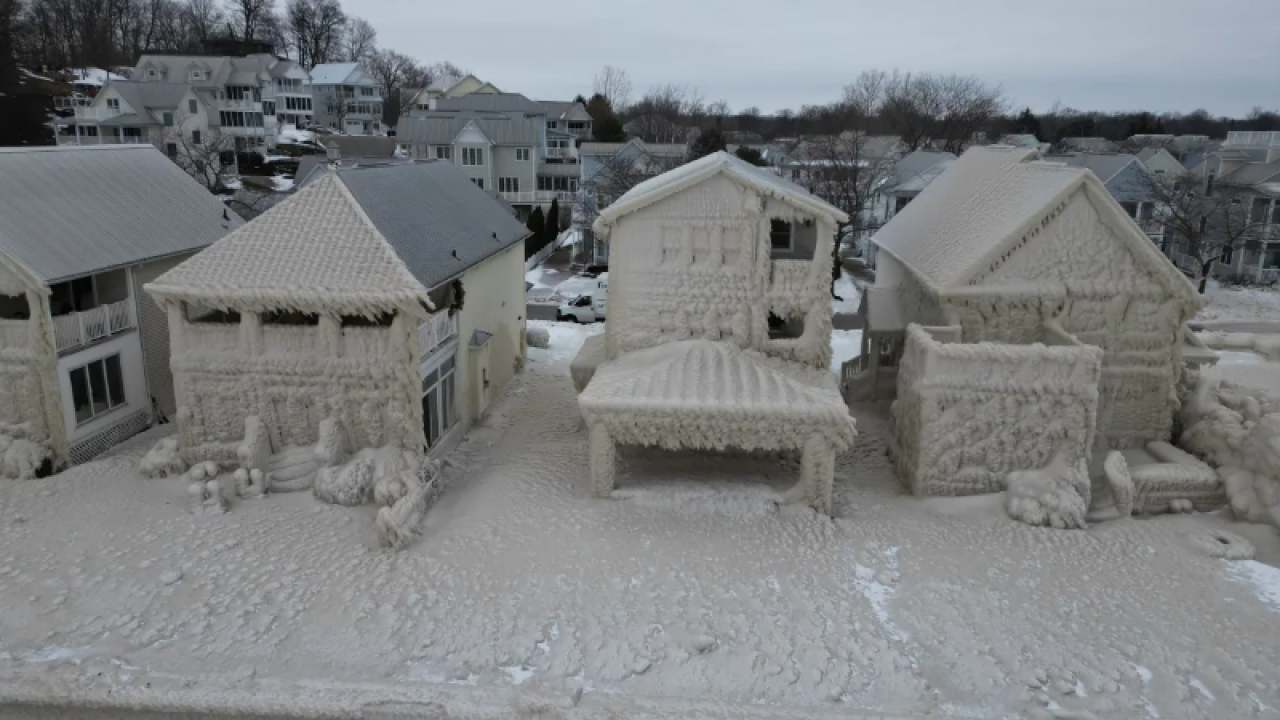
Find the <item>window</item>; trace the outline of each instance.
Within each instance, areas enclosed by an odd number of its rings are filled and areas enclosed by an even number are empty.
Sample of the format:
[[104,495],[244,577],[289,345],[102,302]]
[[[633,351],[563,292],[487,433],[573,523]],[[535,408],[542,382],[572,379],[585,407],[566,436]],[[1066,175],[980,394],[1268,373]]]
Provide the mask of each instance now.
[[500,177],[498,180],[498,188],[499,192],[519,193],[519,179],[514,177]]
[[1250,223],[1264,223],[1269,213],[1271,201],[1270,198],[1261,197],[1253,198],[1249,219]]
[[274,100],[269,101],[263,101],[262,107],[264,116],[274,116],[276,113],[276,104]]
[[176,143],[169,142],[171,143],[166,143],[165,147],[166,155],[171,159],[176,159],[178,153],[178,149]]
[[578,188],[577,183],[577,178],[538,176],[538,190],[547,191],[570,192],[576,192]]
[[463,148],[462,163],[465,166],[479,166],[484,164],[482,148]]
[[82,136],[95,137],[98,135],[98,130],[97,126],[80,126]]
[[1212,196],[1214,188],[1215,174],[1210,172],[1207,176],[1206,185],[1206,196]]
[[1219,259],[1220,262],[1225,265],[1230,265],[1232,261],[1234,248],[1229,245],[1223,247],[1221,255]]
[[152,69],[148,69],[147,72],[147,77],[151,79],[154,79],[157,75],[157,74],[156,70]]
[[197,146],[201,145],[202,141],[202,135],[200,130],[193,130],[191,134],[191,141],[193,145]]
[[530,148],[516,148],[516,160],[519,162],[526,162],[530,160]]
[[582,121],[569,121],[567,124],[569,130],[586,130],[586,123]]
[[1119,203],[1129,217],[1136,217],[1138,207],[1136,202],[1126,202],[1128,201]]
[[455,370],[456,366],[456,355],[449,355],[436,367],[423,374],[422,383],[423,428],[427,448],[435,445],[459,419],[455,406],[456,400]]
[[190,80],[203,80],[203,72],[197,69],[192,69],[189,74]]
[[162,113],[162,122],[164,126],[169,127],[173,127],[173,113],[166,111]]
[[895,203],[894,210],[895,214],[899,212],[908,205],[912,198],[909,196],[901,196],[899,197],[895,197]]
[[484,182],[482,178],[471,178],[472,182],[482,189],[484,188]]
[[106,100],[106,105],[108,109],[116,111],[120,111],[120,100],[117,98],[110,98]]
[[547,122],[547,129],[554,130],[558,128],[558,122],[553,120]]
[[770,235],[771,249],[780,250],[790,250],[792,247],[792,230],[791,223],[781,220],[771,219]]
[[198,113],[198,104],[197,100],[193,99],[188,99],[188,110],[189,114],[194,115]]
[[452,159],[452,146],[435,146],[435,155],[436,159],[448,160]]
[[1276,202],[1272,207],[1272,211],[1270,221],[1271,224],[1280,224],[1280,202]]
[[121,362],[117,354],[88,363],[84,366],[73,369],[69,372],[69,377],[76,421],[79,426],[124,405],[126,401]]
[[374,88],[366,87],[361,87],[361,92],[360,93],[362,96],[371,97],[375,96],[375,92]]
[[261,324],[267,325],[319,326],[319,315],[294,311],[269,311],[261,314]]

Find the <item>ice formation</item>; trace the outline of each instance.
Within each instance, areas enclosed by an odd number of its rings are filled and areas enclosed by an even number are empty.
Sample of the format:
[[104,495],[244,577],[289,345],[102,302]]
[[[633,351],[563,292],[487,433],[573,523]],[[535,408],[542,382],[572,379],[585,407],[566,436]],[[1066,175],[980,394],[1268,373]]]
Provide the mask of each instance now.
[[540,348],[544,349],[550,347],[550,333],[546,328],[540,327],[531,327],[526,330],[526,339],[528,347]]
[[1009,472],[1006,509],[1010,516],[1029,525],[1052,527],[1058,529],[1079,529],[1087,526],[1086,519],[1091,496],[1087,462],[1082,458],[1072,462],[1059,453],[1045,468]]
[[1215,466],[1235,517],[1249,522],[1268,523],[1280,528],[1280,404],[1268,397],[1259,398],[1221,387],[1221,381],[1215,374],[1206,372],[1201,374],[1184,400],[1181,414],[1182,432],[1179,441],[1182,447]]
[[[17,478],[32,478],[47,460],[55,470],[68,461],[68,447],[57,374],[57,358],[49,305],[49,291],[41,277],[6,253],[0,253],[0,294],[25,298],[29,309],[28,319],[0,319],[0,440],[9,448],[17,447],[10,461],[3,456],[9,449],[0,451],[0,477]],[[26,443],[31,443],[42,448],[37,450]]]
[[51,453],[48,446],[22,437],[15,437],[8,435],[0,435],[0,475],[13,479],[27,479],[34,478],[42,465],[50,458]]
[[187,463],[182,459],[178,446],[178,441],[176,437],[166,437],[157,442],[143,457],[139,463],[139,471],[144,477],[161,478],[179,475],[187,471]]
[[[1095,175],[1085,170],[1038,162],[1035,151],[1004,147],[971,148],[877,233],[877,285],[864,295],[865,337],[876,339],[868,354],[851,361],[841,377],[855,378],[859,367],[886,367],[897,372],[898,399],[894,407],[894,457],[901,478],[914,492],[924,494],[971,494],[999,490],[1008,471],[1042,468],[1055,452],[1088,457],[1097,438],[1100,449],[1136,449],[1172,436],[1184,325],[1202,304],[1194,288],[1128,217]],[[924,338],[910,327],[928,328]]]
[[801,481],[784,497],[829,513],[835,453],[851,444],[855,426],[828,371],[831,351],[830,260],[837,223],[847,220],[843,213],[800,188],[721,151],[636,186],[601,214],[594,227],[611,242],[610,304],[604,339],[589,339],[570,366],[588,429],[593,490],[604,497],[613,491],[617,444],[710,450],[786,450],[801,455]]
[[1123,454],[1118,451],[1110,451],[1104,462],[1104,472],[1109,484],[1116,511],[1122,517],[1130,516],[1133,512],[1134,502],[1134,483]]

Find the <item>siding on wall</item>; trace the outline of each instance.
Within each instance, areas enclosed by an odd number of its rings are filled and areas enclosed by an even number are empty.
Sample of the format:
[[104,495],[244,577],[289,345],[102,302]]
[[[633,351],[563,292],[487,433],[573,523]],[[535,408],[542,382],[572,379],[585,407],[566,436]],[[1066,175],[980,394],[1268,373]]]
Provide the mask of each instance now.
[[473,332],[477,330],[493,334],[488,351],[488,369],[490,384],[490,397],[497,398],[514,375],[517,358],[523,358],[523,337],[525,330],[525,304],[523,244],[517,244],[467,271],[462,278],[465,295],[464,305],[459,318],[458,380],[459,408],[465,423],[469,425],[479,419],[483,412],[477,405],[479,378],[473,376],[470,366],[470,343]]
[[167,314],[142,287],[191,256],[193,253],[164,259],[140,266],[133,270],[134,287],[132,291],[136,301],[138,327],[142,348],[142,358],[151,397],[155,398],[160,411],[171,419],[176,412],[176,403],[170,366],[170,350]]

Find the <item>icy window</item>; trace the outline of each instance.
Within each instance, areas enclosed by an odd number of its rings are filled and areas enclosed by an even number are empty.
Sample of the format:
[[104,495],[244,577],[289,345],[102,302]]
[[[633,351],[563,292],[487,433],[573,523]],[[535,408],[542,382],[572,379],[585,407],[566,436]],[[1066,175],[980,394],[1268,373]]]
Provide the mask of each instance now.
[[290,310],[288,311],[270,311],[262,315],[262,324],[270,325],[315,326],[319,324],[319,314],[304,313]]
[[29,319],[30,315],[30,311],[27,299],[25,295],[8,295],[0,294],[0,319],[15,320],[22,320]]
[[241,318],[239,312],[232,310],[219,309],[195,303],[186,303],[184,313],[188,322],[199,323],[238,324]]
[[770,313],[768,319],[769,339],[780,339],[799,338],[804,334],[804,319],[802,315],[784,318]]
[[384,313],[373,319],[363,316],[342,316],[340,320],[342,327],[387,327],[391,326],[394,319],[394,313]]
[[788,250],[792,249],[792,230],[791,223],[782,220],[774,219],[771,220],[770,235],[771,248],[775,250]]
[[91,362],[69,371],[69,376],[76,422],[82,424],[126,403],[121,362],[117,354]]

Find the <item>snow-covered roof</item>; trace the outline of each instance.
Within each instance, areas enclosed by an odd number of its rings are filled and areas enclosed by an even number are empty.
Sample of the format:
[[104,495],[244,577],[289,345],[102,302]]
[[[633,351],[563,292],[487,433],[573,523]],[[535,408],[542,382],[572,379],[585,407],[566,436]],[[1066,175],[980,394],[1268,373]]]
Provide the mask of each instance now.
[[1050,211],[1081,187],[1091,188],[1089,197],[1116,234],[1154,272],[1165,277],[1169,287],[1194,293],[1194,289],[1127,215],[1091,170],[1038,160],[1037,150],[1004,146],[972,147],[877,232],[873,242],[907,267],[927,285],[936,289],[963,287],[1001,255],[1008,252],[1035,224],[1042,222]]
[[764,195],[778,199],[806,212],[840,223],[848,221],[848,217],[844,212],[811,194],[803,188],[764,168],[760,168],[724,151],[718,151],[638,184],[600,213],[595,225],[596,232],[607,233],[606,228],[623,216],[641,209],[713,177],[721,174]]
[[[680,419],[697,420],[686,430],[696,432],[693,426],[722,429],[736,425],[820,432],[845,445],[854,437],[854,423],[830,373],[777,360],[726,342],[684,340],[628,353],[600,366],[578,400],[583,413],[644,418],[651,416],[678,421],[670,426],[678,432]],[[727,444],[734,444],[732,428],[724,437]]]
[[289,309],[307,312],[331,310],[348,314],[375,315],[394,309],[420,315],[427,300],[427,289],[416,279],[334,173],[327,173],[299,192],[145,286],[154,296],[198,301],[210,306],[262,311]]
[[344,63],[330,63],[315,65],[310,72],[310,85],[331,85],[343,83],[360,65],[355,62],[346,62]]
[[203,248],[243,224],[240,218],[168,158],[149,144],[4,148],[0,150],[0,252],[15,258],[48,283]]
[[111,80],[122,80],[127,79],[123,76],[100,68],[92,67],[80,68],[68,69],[65,72],[72,77],[72,83],[76,84],[100,86]]

